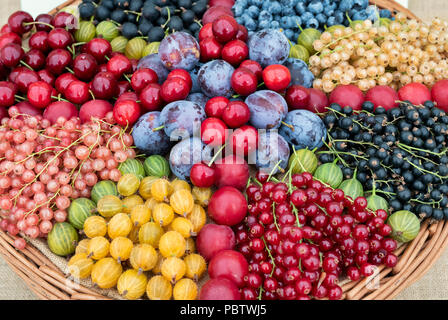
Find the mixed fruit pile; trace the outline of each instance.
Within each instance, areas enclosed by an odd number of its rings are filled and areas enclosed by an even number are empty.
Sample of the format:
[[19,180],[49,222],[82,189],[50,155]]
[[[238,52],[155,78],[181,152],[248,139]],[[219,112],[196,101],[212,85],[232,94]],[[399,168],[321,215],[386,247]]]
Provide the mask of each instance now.
[[285,1],[231,0],[83,0],[78,6],[66,8],[54,15],[42,14],[34,18],[23,10],[12,14],[0,32],[0,229],[14,237],[18,251],[37,238],[46,241],[53,254],[67,257],[67,276],[91,280],[95,288],[115,289],[125,299],[290,299],[343,299],[340,280],[355,281],[374,275],[378,266],[394,267],[398,261],[397,248],[417,237],[423,218],[434,222],[448,218],[448,162],[446,134],[448,129],[448,71],[446,37],[448,23],[436,18],[429,24],[406,18],[404,14],[369,6],[366,0]]

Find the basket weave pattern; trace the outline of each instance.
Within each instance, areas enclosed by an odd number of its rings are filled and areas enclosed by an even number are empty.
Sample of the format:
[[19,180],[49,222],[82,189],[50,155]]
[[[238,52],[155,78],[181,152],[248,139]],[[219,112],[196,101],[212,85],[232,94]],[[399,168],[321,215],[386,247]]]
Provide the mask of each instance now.
[[[443,221],[436,223],[427,220],[422,223],[420,232],[413,241],[398,248],[395,253],[399,257],[398,264],[393,268],[379,267],[374,276],[355,282],[342,282],[342,288],[344,292],[343,298],[351,300],[380,300],[393,299],[404,289],[420,279],[434,264],[448,245],[448,222]],[[41,240],[32,240],[23,251],[17,251],[13,245],[14,238],[4,232],[0,231],[0,255],[14,272],[25,282],[38,298],[45,300],[94,300],[115,299],[120,298],[116,290],[101,290],[94,287],[90,281],[84,281],[76,284],[66,273],[66,260],[51,253],[46,246],[45,242]],[[419,19],[410,11],[394,1],[388,0],[374,0],[369,2],[392,12],[404,12],[409,18]],[[69,0],[51,11],[51,15],[65,7],[78,4],[80,0]]]

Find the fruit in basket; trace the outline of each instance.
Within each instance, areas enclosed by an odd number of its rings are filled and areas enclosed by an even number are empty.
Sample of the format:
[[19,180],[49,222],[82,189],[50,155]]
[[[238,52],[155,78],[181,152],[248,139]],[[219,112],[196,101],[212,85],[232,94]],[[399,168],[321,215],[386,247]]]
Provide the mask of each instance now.
[[162,40],[159,47],[158,52],[160,59],[165,66],[167,68],[171,70],[176,69],[192,70],[199,61],[199,46],[194,37],[187,33],[183,32],[175,32]]
[[156,111],[152,111],[154,112],[149,112],[140,117],[138,121],[134,125],[132,134],[134,141],[135,146],[140,150],[147,155],[151,155],[155,154],[164,155],[168,153],[171,147],[170,139],[160,127],[163,126],[160,117],[160,112]]
[[245,187],[249,178],[249,167],[247,163],[244,159],[234,155],[226,156],[226,157],[215,162],[215,182],[216,186],[220,188],[227,186],[233,187],[241,190]]
[[196,281],[198,281],[205,272],[207,267],[206,261],[205,260],[201,255],[194,253],[187,255],[184,259],[185,264],[186,262],[186,271],[185,276]]
[[369,101],[373,103],[375,108],[380,107],[384,107],[387,111],[398,106],[399,97],[396,91],[392,88],[388,86],[375,86],[368,91],[365,96],[365,101]]
[[90,239],[82,239],[78,244],[75,250],[75,254],[83,253],[87,253],[87,248],[88,244],[90,241]]
[[117,36],[111,41],[110,42],[113,53],[114,52],[124,53],[126,48],[127,42],[128,44],[128,39],[123,36]]
[[110,21],[101,21],[96,27],[96,32],[97,36],[102,38],[110,42],[119,36],[119,31],[118,27],[112,22]]
[[133,208],[139,205],[145,204],[142,198],[139,195],[135,194],[134,194],[123,199],[123,212],[129,214],[130,214]]
[[316,169],[318,164],[318,160],[314,152],[307,149],[302,149],[298,150],[295,150],[289,159],[289,168],[291,168],[291,172],[294,174],[306,172],[313,174]]
[[387,201],[382,197],[375,194],[373,194],[368,197],[367,198],[368,205],[367,208],[375,212],[378,210],[383,210],[387,211],[389,207],[389,205]]
[[55,124],[57,120],[57,119],[61,117],[66,119],[67,120],[71,119],[74,117],[78,117],[78,111],[77,107],[73,104],[65,101],[56,101],[47,106],[44,111],[43,116],[44,119],[49,119],[50,123]]
[[214,60],[209,62],[208,62],[201,66],[198,73],[198,82],[201,89],[204,94],[210,98],[220,96],[229,98],[232,94],[231,79],[234,69],[230,64],[223,60]]
[[156,42],[152,42],[148,44],[147,44],[143,50],[142,55],[142,57],[145,57],[152,54],[156,54],[158,53],[159,45],[160,47],[160,42],[154,41]]
[[263,71],[262,75],[265,85],[268,89],[273,91],[280,92],[286,89],[290,85],[291,79],[291,74],[288,68],[282,65],[277,64],[273,64],[266,67]]
[[180,280],[174,285],[173,292],[173,296],[175,300],[196,300],[198,292],[198,288],[196,283],[190,279],[185,278]]
[[83,279],[89,277],[91,273],[94,263],[92,259],[88,258],[86,253],[78,253],[71,257],[67,264],[68,271],[74,278],[79,279]]
[[289,56],[290,49],[290,45],[286,36],[281,31],[272,29],[256,31],[250,38],[248,43],[249,49],[249,55],[250,59],[256,61],[264,68],[270,65],[277,64],[283,64]]
[[177,179],[177,178],[170,182],[173,188],[173,193],[177,192],[175,191],[183,190],[187,191],[191,193],[191,187],[189,183],[184,180]]
[[[344,180],[337,188],[342,190],[346,196],[350,196],[353,199],[364,196],[364,190],[362,184],[356,179],[356,175],[355,175],[350,179]],[[377,210],[373,208],[375,207],[372,207],[368,209],[375,211]]]
[[225,225],[207,224],[199,232],[196,240],[196,244],[199,252],[205,259],[210,260],[219,252],[223,250],[232,250],[235,246],[236,241],[235,239],[235,235],[231,228]]
[[192,190],[192,194],[195,201],[199,206],[203,207],[207,207],[209,203],[209,201],[213,193],[211,188],[202,188],[194,186]]
[[115,237],[110,244],[110,255],[120,263],[129,259],[131,252],[133,248],[133,242],[129,239],[125,237]]
[[94,215],[86,219],[83,226],[83,230],[86,235],[90,238],[101,237],[106,235],[107,231],[107,225],[106,220],[102,217]]
[[134,38],[130,40],[127,43],[124,54],[130,59],[135,59],[140,60],[143,56],[143,51],[147,43],[146,41],[140,38]]
[[240,300],[241,296],[238,288],[235,283],[230,280],[226,278],[214,278],[216,279],[211,279],[206,282],[202,287],[200,291],[199,298],[201,300]]
[[62,256],[66,256],[74,252],[78,241],[78,235],[76,230],[71,224],[64,222],[58,222],[60,223],[55,223],[52,229],[48,234],[47,243],[51,252],[57,255]]
[[193,196],[189,190],[182,189],[175,192],[170,196],[170,205],[177,214],[185,217],[189,213],[193,210],[194,202]]
[[162,235],[159,241],[159,248],[160,252],[165,258],[172,257],[176,257],[180,258],[184,255],[186,248],[186,241],[184,237],[179,233],[175,231],[168,231]]
[[139,160],[130,158],[120,164],[118,168],[120,171],[122,175],[129,174],[134,174],[137,178],[141,180],[145,177],[145,172],[144,168],[142,164]]
[[130,218],[127,214],[123,213],[118,213],[111,218],[108,224],[108,234],[111,239],[115,239],[117,237],[124,237],[128,236],[128,235],[132,229],[133,224]]
[[448,111],[448,96],[447,94],[448,80],[439,80],[439,81],[435,83],[431,90],[431,92],[432,100],[436,103],[437,107],[445,111],[445,112]]
[[95,25],[91,22],[87,21],[80,21],[79,25],[79,29],[77,29],[74,35],[76,42],[88,42],[94,38],[96,34],[96,29]]
[[129,196],[133,194],[138,190],[140,185],[140,181],[138,177],[131,173],[129,174],[124,174],[119,180],[117,184],[117,189],[120,195],[125,196]]
[[151,189],[151,193],[154,199],[160,202],[165,201],[165,202],[169,202],[169,196],[173,193],[173,189],[170,183],[167,179],[158,179],[152,183]]
[[151,189],[153,182],[157,180],[159,178],[150,176],[151,177],[146,177],[141,180],[139,190],[139,194],[146,200],[152,198]]
[[334,189],[338,188],[341,183],[343,179],[343,174],[341,168],[335,163],[327,163],[319,166],[314,173],[314,178],[331,187]]
[[150,221],[151,217],[151,209],[144,205],[136,205],[131,211],[130,217],[133,224],[135,226],[139,227]]
[[287,104],[283,97],[274,91],[266,90],[262,90],[254,93],[246,98],[245,102],[250,110],[250,122],[256,129],[274,129],[280,127],[281,123],[287,114],[288,110]]
[[416,238],[420,230],[420,222],[417,216],[411,212],[406,210],[402,210],[394,213],[388,218],[387,223],[391,226],[392,230],[392,237],[396,240],[403,243],[408,242]]
[[303,46],[299,44],[295,44],[297,45],[293,45],[290,50],[289,57],[290,58],[298,59],[303,61],[306,63],[308,63],[310,55],[309,51]]
[[348,106],[355,110],[361,110],[362,105],[365,100],[364,96],[361,90],[357,86],[353,85],[339,85],[336,89],[331,92],[329,99],[330,104],[334,103],[338,104],[343,107]]
[[122,268],[121,264],[116,261],[112,258],[103,258],[94,264],[91,275],[92,282],[98,286],[99,288],[106,289],[112,288],[116,285],[119,278],[122,273]]
[[155,249],[151,245],[147,244],[138,244],[132,249],[131,254],[129,259],[131,264],[133,268],[139,271],[148,271],[152,269],[155,265],[157,261],[157,253]]
[[269,130],[259,135],[259,139],[258,148],[256,154],[256,167],[264,172],[268,174],[272,173],[275,174],[280,171],[285,170],[288,164],[288,160],[290,156],[290,151],[289,146],[285,139],[281,136],[274,130]]
[[170,170],[168,161],[163,157],[159,155],[152,155],[145,160],[143,165],[147,176],[152,176],[161,178],[170,176]]
[[186,270],[186,266],[185,262],[181,259],[177,257],[169,257],[163,261],[161,268],[161,272],[163,276],[173,284],[180,280],[185,274]]
[[228,279],[235,283],[238,287],[242,287],[246,281],[244,280],[248,273],[248,263],[242,254],[236,251],[232,250],[223,250],[216,254],[211,260],[208,267],[208,271],[210,278],[218,278],[223,277]]
[[82,229],[85,221],[88,217],[92,216],[94,211],[96,207],[95,203],[91,200],[86,198],[79,198],[72,201],[68,210],[68,219],[71,224],[77,229]]
[[188,101],[182,100],[173,102],[164,107],[160,115],[160,122],[167,136],[173,139],[184,139],[189,136],[192,136],[198,132],[201,122],[205,120],[206,116],[204,111],[198,104]]
[[192,223],[192,232],[197,233],[201,230],[204,225],[205,225],[207,216],[206,215],[205,211],[201,205],[195,204],[192,211],[187,215],[188,220]]
[[192,222],[188,219],[183,217],[176,217],[169,226],[170,230],[175,231],[179,233],[186,239],[192,236],[196,235],[193,231],[194,226],[193,226]]
[[99,200],[105,196],[109,195],[118,196],[118,192],[116,186],[116,184],[112,181],[108,180],[104,180],[99,182],[92,188],[91,195],[92,200],[97,204]]
[[169,281],[164,277],[160,275],[156,275],[149,279],[146,289],[146,291],[147,295],[150,300],[170,300],[172,296],[172,287]]
[[160,203],[155,205],[152,211],[152,217],[155,222],[161,224],[159,225],[163,227],[167,226],[173,221],[174,217],[174,212],[172,208],[172,207],[165,203]]
[[117,196],[111,195],[105,195],[107,196],[103,196],[98,202],[97,205],[97,209],[100,214],[104,217],[106,218],[110,218],[119,213],[122,212],[123,208],[123,202]]
[[140,243],[143,244],[148,244],[154,247],[154,248],[158,248],[160,239],[164,233],[164,231],[161,226],[157,223],[153,222],[149,222],[142,225],[138,233],[138,238]]
[[99,260],[104,258],[109,255],[110,250],[110,243],[105,237],[99,236],[91,239],[87,247],[87,251],[88,257],[93,259],[95,260]]
[[431,93],[429,89],[425,85],[421,83],[409,83],[401,88],[398,92],[398,96],[400,101],[409,101],[415,105],[420,105],[426,102],[431,100]]
[[127,299],[132,300],[138,299],[142,297],[146,290],[147,284],[147,279],[146,275],[137,271],[138,270],[129,269],[122,273],[117,282],[117,289],[120,295]]

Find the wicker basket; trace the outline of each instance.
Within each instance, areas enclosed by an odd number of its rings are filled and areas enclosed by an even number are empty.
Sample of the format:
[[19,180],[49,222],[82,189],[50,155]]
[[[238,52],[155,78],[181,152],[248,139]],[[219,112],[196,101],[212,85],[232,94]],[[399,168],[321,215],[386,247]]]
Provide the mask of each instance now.
[[[415,240],[398,248],[395,253],[400,258],[395,268],[378,267],[374,276],[355,282],[342,282],[342,287],[345,299],[354,300],[380,300],[393,299],[404,289],[420,279],[434,264],[448,245],[448,222],[443,221],[437,223],[427,220],[422,223],[421,229]],[[66,261],[50,253],[43,242],[31,241],[23,251],[17,251],[13,245],[14,238],[0,230],[0,254],[13,271],[17,273],[35,294],[39,298],[45,300],[96,300],[118,298],[118,293],[106,293],[93,287],[88,283],[83,285],[76,283],[67,277],[64,273]],[[394,1],[386,0],[375,0],[369,2],[381,8],[385,8],[395,12],[405,12],[409,18],[419,19],[414,14]],[[80,0],[69,0],[49,13],[53,14],[66,6],[78,4]]]

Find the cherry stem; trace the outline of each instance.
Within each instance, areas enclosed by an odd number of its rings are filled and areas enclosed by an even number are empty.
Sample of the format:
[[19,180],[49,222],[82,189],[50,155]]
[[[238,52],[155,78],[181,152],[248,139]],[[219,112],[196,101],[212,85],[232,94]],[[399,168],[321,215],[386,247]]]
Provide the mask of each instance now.
[[89,92],[93,100],[96,100],[96,98],[93,92],[91,92],[93,91],[89,89]]
[[57,99],[58,101],[71,102],[65,99],[61,98],[60,94],[59,96],[51,96],[52,99]]
[[32,71],[34,71],[34,69],[22,60],[20,60],[20,63]]
[[162,25],[163,30],[164,29],[170,21],[171,17],[170,13],[170,9],[171,8],[167,7],[168,13],[168,18],[166,22],[164,22],[166,23]]
[[125,74],[123,75],[126,80],[130,83],[131,83],[131,81],[129,77],[127,77],[129,76]]
[[220,148],[213,157],[210,161],[208,165],[210,168],[211,166],[214,162],[215,162],[217,158],[222,152],[226,146],[228,144],[224,144],[224,145],[220,147]]
[[68,67],[65,68],[65,69],[72,74],[74,74],[74,71]]
[[274,220],[274,223],[278,232],[280,232],[280,228],[278,224],[277,225],[277,220],[275,210],[275,202],[273,202],[272,207],[272,212]]
[[53,25],[43,22],[34,21],[34,22],[23,23],[23,25],[27,26],[30,25],[38,25],[38,24],[47,26],[51,28],[51,29],[55,29],[55,27]]
[[15,95],[15,98],[18,100],[22,100],[22,101],[27,99],[18,95]]

